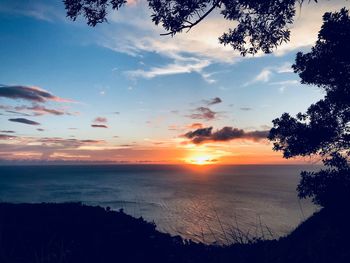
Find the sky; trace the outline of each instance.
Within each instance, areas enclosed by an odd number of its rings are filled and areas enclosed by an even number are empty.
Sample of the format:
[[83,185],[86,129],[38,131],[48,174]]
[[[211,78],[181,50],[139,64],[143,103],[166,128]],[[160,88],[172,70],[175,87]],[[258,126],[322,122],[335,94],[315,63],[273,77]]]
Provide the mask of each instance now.
[[321,1],[317,4],[305,2],[298,11],[291,29],[291,41],[282,45],[272,55],[258,54],[253,57],[242,57],[231,48],[219,44],[218,37],[234,24],[225,20],[217,13],[213,13],[188,33],[179,34],[174,37],[160,35],[165,29],[152,23],[146,1],[131,0],[118,11],[112,11],[108,17],[108,22],[90,28],[82,18],[74,22],[66,18],[63,2],[59,0],[38,0],[32,1],[0,0],[0,163],[25,162],[99,162],[118,163],[271,164],[308,162],[303,159],[284,160],[281,153],[272,151],[272,146],[266,137],[274,119],[286,111],[293,115],[305,110],[324,95],[317,87],[302,85],[298,76],[291,69],[297,51],[308,52],[315,41],[322,22],[322,14],[327,11],[335,11],[350,4],[346,1]]

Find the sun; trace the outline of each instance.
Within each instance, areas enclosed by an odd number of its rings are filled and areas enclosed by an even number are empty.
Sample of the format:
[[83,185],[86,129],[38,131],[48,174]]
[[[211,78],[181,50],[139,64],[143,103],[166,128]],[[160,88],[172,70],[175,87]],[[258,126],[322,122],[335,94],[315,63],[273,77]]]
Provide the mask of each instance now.
[[208,155],[200,155],[198,156],[194,156],[190,157],[185,161],[188,163],[198,165],[207,165],[212,164],[216,161],[214,160],[213,160],[212,156]]

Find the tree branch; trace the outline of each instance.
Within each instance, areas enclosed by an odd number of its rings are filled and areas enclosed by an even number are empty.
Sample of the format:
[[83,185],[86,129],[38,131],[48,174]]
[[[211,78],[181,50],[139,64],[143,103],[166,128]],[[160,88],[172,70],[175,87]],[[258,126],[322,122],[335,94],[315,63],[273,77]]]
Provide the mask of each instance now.
[[160,34],[162,36],[171,35],[175,35],[176,33],[181,31],[185,29],[188,29],[187,32],[191,30],[191,28],[198,24],[199,23],[211,13],[215,8],[219,6],[220,1],[216,1],[210,9],[205,13],[196,21],[192,23],[188,21],[184,21],[189,23],[189,25],[185,25],[179,28],[178,30],[174,31],[174,30],[169,32]]

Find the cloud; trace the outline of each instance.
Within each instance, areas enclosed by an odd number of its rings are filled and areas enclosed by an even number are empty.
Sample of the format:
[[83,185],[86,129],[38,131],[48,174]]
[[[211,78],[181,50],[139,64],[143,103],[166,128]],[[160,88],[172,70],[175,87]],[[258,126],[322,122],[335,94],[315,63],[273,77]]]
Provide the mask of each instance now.
[[245,111],[249,111],[254,110],[250,107],[241,107],[240,110]]
[[127,0],[127,5],[130,6],[135,6],[141,3],[142,0]]
[[213,98],[209,100],[203,100],[204,103],[209,106],[221,103],[222,101],[222,99],[218,97],[214,97],[216,98]]
[[268,84],[271,85],[276,85],[280,86],[279,89],[279,90],[282,94],[288,87],[300,84],[300,82],[296,80],[283,80],[285,81],[272,82]]
[[92,124],[91,127],[96,128],[108,128],[108,126],[100,124]]
[[207,142],[217,141],[218,142],[229,141],[237,139],[242,139],[254,141],[259,141],[267,138],[269,130],[253,131],[244,131],[243,129],[239,129],[231,127],[224,127],[220,129],[213,132],[213,127],[208,127],[206,128],[202,128],[186,133],[183,137],[190,139],[191,142],[195,144],[199,144]]
[[[151,14],[146,1],[141,1],[132,8],[125,8],[111,13],[108,18],[110,25],[105,26],[96,33],[97,44],[114,51],[136,57],[142,57],[148,54],[158,55],[172,60],[171,63],[161,66],[135,69],[126,71],[127,76],[134,78],[144,78],[148,79],[166,75],[192,73],[200,74],[203,79],[210,84],[216,81],[213,77],[214,72],[209,72],[209,66],[215,64],[232,64],[247,59],[256,59],[254,58],[244,58],[229,46],[220,45],[217,38],[230,28],[235,28],[237,22],[226,20],[218,11],[211,14],[187,33],[177,34],[173,37],[159,35],[165,31],[161,26],[155,26],[150,18]],[[312,46],[317,38],[317,34],[322,24],[322,16],[326,10],[335,10],[341,8],[344,1],[327,1],[323,3],[311,3],[303,5],[300,13],[298,7],[295,22],[291,27],[291,41],[283,44],[276,49],[273,54],[278,56]],[[266,70],[259,74],[254,81],[246,83],[245,86],[258,82],[268,82],[271,76],[272,71]],[[292,72],[286,63],[276,73],[282,73]],[[255,57],[266,56],[261,51]],[[201,60],[207,62],[200,64]]]
[[206,20],[199,24],[186,34],[178,34],[174,37],[168,36],[159,36],[165,30],[160,26],[155,26],[150,18],[151,14],[146,1],[134,8],[126,8],[117,12],[112,13],[109,19],[111,30],[106,30],[98,37],[100,45],[118,52],[126,53],[133,56],[139,56],[144,52],[152,52],[160,54],[166,57],[174,58],[174,56],[184,55],[187,57],[200,57],[212,61],[223,62],[232,62],[235,58],[239,58],[239,53],[234,51],[229,47],[218,44],[218,37],[233,24],[221,17],[210,16]]
[[[33,137],[32,141],[38,144],[38,143],[45,147],[57,150],[58,149],[65,149],[76,148],[89,145],[97,145],[105,143],[105,141],[103,140],[95,140],[87,139],[83,140],[73,139],[67,139],[59,137],[43,137],[45,138],[34,139]],[[31,138],[27,138],[28,141]]]
[[264,68],[257,76],[250,81],[246,82],[243,86],[248,86],[255,83],[260,82],[267,82],[269,81],[272,74],[272,73],[271,69],[267,68]]
[[285,80],[283,81],[274,82],[268,83],[271,85],[297,85],[301,83],[297,80]]
[[15,131],[9,130],[0,130],[1,133],[15,133]]
[[3,109],[8,113],[25,116],[40,116],[48,114],[59,116],[62,115],[73,115],[78,114],[78,112],[72,113],[67,111],[63,109],[53,109],[33,103],[32,106],[23,105],[14,107],[10,106],[0,105],[0,109]]
[[216,118],[217,116],[217,112],[213,111],[210,109],[206,107],[199,107],[194,110],[194,113],[191,114],[186,117],[188,117],[193,119],[197,119],[212,120]]
[[[227,20],[221,15],[219,11],[214,12],[200,23],[193,28],[187,33],[178,34],[173,37],[167,36],[159,36],[160,33],[164,33],[164,29],[160,26],[155,26],[151,19],[151,13],[147,1],[139,0],[127,0],[128,6],[117,11],[111,11],[108,16],[109,25],[100,26],[95,28],[98,44],[116,51],[127,53],[133,55],[139,55],[143,52],[152,52],[159,53],[165,56],[169,54],[181,54],[185,52],[192,56],[208,58],[212,61],[233,63],[232,62],[241,59],[238,53],[229,46],[223,46],[218,43],[218,37],[220,36],[230,28],[234,29],[237,23],[232,21]],[[317,38],[317,34],[322,24],[322,16],[324,12],[338,10],[346,5],[347,1],[318,1],[318,3],[304,1],[303,5],[300,9],[296,7],[296,14],[294,23],[290,25],[291,31],[291,42],[283,43],[275,52],[276,55],[281,55],[300,48],[310,46],[314,43]],[[48,3],[49,1],[28,0],[23,3],[18,4],[18,1],[8,0],[4,4],[0,4],[0,12],[24,15],[47,21],[60,20],[68,21],[61,3]]]
[[172,62],[161,66],[142,68],[125,72],[129,77],[136,78],[144,78],[148,79],[167,75],[197,73],[209,84],[214,83],[216,80],[212,78],[213,73],[205,70],[210,64],[223,62],[230,63],[237,61],[241,58],[238,52],[233,51],[231,47],[220,45],[217,38],[233,23],[224,19],[211,16],[194,28],[187,34],[178,34],[174,37],[168,36],[159,36],[165,30],[160,26],[155,26],[150,18],[151,14],[146,1],[140,1],[140,3],[133,8],[127,8],[111,13],[108,18],[110,25],[104,27],[101,31],[97,32],[96,38],[99,45],[120,53],[125,53],[131,56],[142,57],[147,53],[152,53],[172,60]]
[[14,108],[15,110],[19,112],[26,111],[33,111],[31,112],[35,115],[33,116],[39,116],[49,114],[58,116],[63,115],[73,115],[73,114],[64,110],[54,109],[46,108],[45,106],[37,105],[39,104],[34,104],[31,106],[18,106]]
[[187,127],[191,129],[198,129],[203,127],[203,124],[201,123],[193,123],[187,126]]
[[27,100],[35,102],[40,102],[40,103],[48,101],[65,102],[72,102],[72,100],[61,98],[54,95],[45,90],[42,89],[38,87],[22,86],[16,86],[0,85],[0,97],[3,97],[13,99],[20,99]]
[[183,130],[183,127],[178,125],[169,125],[168,128],[168,130],[172,131],[176,131]]
[[[244,87],[260,82],[265,82],[263,83],[269,82],[272,76],[277,73],[279,74],[288,73],[292,73],[293,71],[289,62],[285,62],[284,64],[276,66],[266,67],[261,70],[253,79],[247,82],[243,85]],[[293,80],[294,83],[297,80]]]
[[292,73],[294,72],[292,68],[292,64],[288,62],[285,63],[276,69],[277,73]]
[[0,109],[4,110],[8,110],[12,108],[11,107],[6,105],[0,105]]
[[24,118],[11,118],[13,119],[9,119],[9,121],[14,122],[15,122],[31,125],[40,125],[40,123]]
[[[213,13],[193,28],[187,33],[176,34],[174,37],[158,35],[165,32],[161,26],[155,26],[150,18],[151,12],[147,5],[147,1],[141,1],[133,8],[126,8],[122,9],[117,12],[112,12],[109,17],[110,29],[103,32],[99,32],[98,40],[100,45],[118,52],[126,53],[133,56],[140,56],[145,52],[157,53],[167,57],[174,57],[174,55],[184,55],[185,51],[187,56],[209,59],[212,63],[220,62],[229,63],[237,62],[242,59],[237,51],[235,51],[229,46],[223,46],[218,43],[218,37],[230,28],[234,28],[238,23],[223,19],[225,18],[218,12]],[[297,13],[294,19],[295,21],[291,27],[291,41],[283,44],[276,49],[274,55],[281,55],[305,47],[312,46],[317,38],[317,34],[322,24],[322,16],[326,11],[333,10],[338,10],[345,5],[345,1],[326,1],[315,3],[312,1],[309,3],[304,2],[302,9],[296,8]],[[257,56],[263,56],[260,52]]]
[[209,137],[211,136],[213,127],[209,127],[207,128],[203,128],[197,129],[193,131],[191,131],[185,134],[185,137],[191,139],[193,139],[197,137]]
[[16,136],[4,134],[0,134],[0,140],[11,140],[15,138],[16,138]]
[[3,140],[0,144],[0,160],[40,160],[43,162],[48,161],[59,160],[65,156],[77,161],[84,159],[87,155],[91,156],[88,160],[92,162],[106,161],[115,163],[118,162],[129,162],[134,163],[140,160],[151,160],[154,162],[167,162],[182,159],[184,153],[182,149],[177,149],[173,147],[166,147],[163,145],[155,146],[152,141],[150,146],[142,146],[131,143],[123,145],[111,145],[111,142],[107,142],[103,140],[94,140],[88,139],[84,140],[80,140],[72,138],[50,137],[41,138],[33,137],[17,137],[12,140]]
[[263,69],[255,78],[254,81],[259,82],[265,82],[269,81],[270,78],[272,73],[271,71],[267,69]]
[[107,123],[107,121],[108,123],[107,118],[102,117],[98,117],[96,118],[95,118],[93,122],[96,123]]
[[198,129],[203,127],[203,125],[204,124],[196,122],[198,123],[194,123],[187,125],[170,125],[168,126],[168,130],[173,131],[184,131],[190,129]]
[[24,16],[31,17],[35,19],[44,21],[48,22],[52,22],[56,20],[65,21],[66,23],[66,17],[62,3],[56,3],[53,1],[28,0],[24,1],[6,0],[2,0],[0,3],[0,12],[7,13],[13,15],[19,15]]
[[172,75],[179,74],[183,74],[195,72],[201,75],[205,81],[212,83],[210,78],[208,74],[203,73],[204,68],[210,65],[210,62],[207,60],[201,60],[193,58],[187,59],[182,58],[181,60],[175,60],[174,63],[168,64],[162,67],[153,67],[148,70],[139,69],[125,72],[129,77],[134,78],[140,77],[148,79],[154,78],[160,76]]
[[10,110],[6,110],[7,113],[9,113],[22,116],[31,116],[33,115],[22,112]]

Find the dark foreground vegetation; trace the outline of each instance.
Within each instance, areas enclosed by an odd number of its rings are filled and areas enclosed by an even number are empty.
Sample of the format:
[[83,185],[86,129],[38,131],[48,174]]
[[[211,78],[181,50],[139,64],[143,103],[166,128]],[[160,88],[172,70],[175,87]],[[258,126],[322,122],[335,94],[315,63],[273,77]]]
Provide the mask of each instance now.
[[350,213],[346,210],[333,210],[323,209],[304,222],[295,230],[287,236],[276,240],[256,240],[246,244],[234,244],[230,246],[220,246],[199,244],[156,231],[154,224],[148,223],[141,218],[136,219],[120,211],[113,211],[99,207],[86,206],[79,203],[49,204],[18,204],[0,203],[0,262],[8,263],[12,262],[35,263],[40,262],[61,263],[72,262],[200,262],[285,262],[350,262]]

